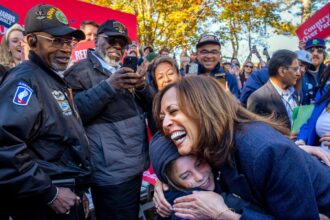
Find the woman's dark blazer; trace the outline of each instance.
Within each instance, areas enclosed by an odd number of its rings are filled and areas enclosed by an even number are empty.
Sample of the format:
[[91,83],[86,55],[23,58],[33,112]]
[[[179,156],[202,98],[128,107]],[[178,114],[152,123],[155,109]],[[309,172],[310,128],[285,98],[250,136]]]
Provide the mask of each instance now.
[[276,219],[303,219],[307,220],[312,219],[319,219],[319,212],[330,217],[330,168],[326,166],[322,163],[296,146],[293,142],[269,126],[261,122],[255,122],[238,126],[235,131],[235,150],[233,164],[230,166],[226,164],[218,168],[221,173],[219,181],[224,191],[235,194],[264,208],[265,211]]

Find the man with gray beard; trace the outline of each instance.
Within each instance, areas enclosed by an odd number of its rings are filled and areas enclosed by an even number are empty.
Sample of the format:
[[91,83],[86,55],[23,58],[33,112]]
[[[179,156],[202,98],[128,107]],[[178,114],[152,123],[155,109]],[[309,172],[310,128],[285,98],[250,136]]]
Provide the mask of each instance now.
[[86,60],[82,60],[71,67],[65,74],[65,79],[73,89],[74,99],[83,122],[90,144],[90,151],[93,170],[92,177],[92,195],[97,219],[138,219],[140,189],[142,178],[142,173],[147,166],[147,155],[148,149],[146,127],[144,115],[143,104],[152,97],[146,85],[145,76],[145,71],[134,72],[131,68],[120,67],[119,62],[122,58],[125,47],[132,41],[128,38],[126,26],[114,20],[108,20],[99,27],[95,41],[96,49],[88,51]]

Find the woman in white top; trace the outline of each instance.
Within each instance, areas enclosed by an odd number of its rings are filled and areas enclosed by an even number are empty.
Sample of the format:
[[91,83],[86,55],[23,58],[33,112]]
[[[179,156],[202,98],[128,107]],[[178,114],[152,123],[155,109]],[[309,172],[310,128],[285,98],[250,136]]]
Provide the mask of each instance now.
[[330,69],[329,65],[325,70],[325,71],[322,75],[321,82],[321,86],[317,94],[315,107],[312,114],[307,123],[303,125],[298,135],[298,139],[297,144],[301,145],[320,146],[330,154],[330,149],[329,151],[330,145],[330,88],[329,83]]

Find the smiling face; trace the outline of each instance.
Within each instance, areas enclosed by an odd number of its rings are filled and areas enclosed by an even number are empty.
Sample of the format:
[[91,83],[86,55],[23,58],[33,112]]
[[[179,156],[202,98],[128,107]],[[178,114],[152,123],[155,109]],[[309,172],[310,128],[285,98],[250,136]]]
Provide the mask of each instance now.
[[161,101],[160,118],[162,122],[162,129],[166,136],[170,137],[178,149],[179,154],[183,155],[187,155],[192,153],[197,143],[198,139],[198,126],[194,121],[181,111],[180,107],[178,102],[176,89],[172,87],[167,91],[165,93]]
[[188,189],[195,188],[199,188],[205,190],[214,191],[215,187],[214,178],[210,165],[208,163],[199,161],[195,156],[189,156],[182,156],[175,160],[172,165],[171,169],[172,173],[171,175],[172,181],[182,188]]
[[158,90],[161,90],[167,85],[178,80],[180,78],[179,74],[172,65],[166,62],[163,62],[158,65],[155,70],[155,78]]
[[11,53],[16,64],[20,62],[23,57],[23,49],[21,45],[21,41],[23,40],[23,35],[22,31],[14,30],[9,34],[8,41],[8,46]]
[[325,57],[324,53],[324,49],[321,47],[312,47],[307,50],[308,51],[312,54],[312,63],[315,68],[319,68],[319,67],[324,61]]
[[111,37],[101,34],[102,35],[98,35],[96,42],[96,51],[110,66],[114,66],[118,65],[123,55],[124,51],[124,47],[126,46],[126,42],[120,38],[115,37]]
[[[32,49],[38,54],[48,67],[49,67],[55,71],[65,71],[70,61],[72,46],[68,43],[60,44],[56,42],[61,42],[61,40],[51,41],[53,40],[50,40],[55,38],[51,35],[47,33],[42,32],[37,34],[36,35],[38,39],[36,48]],[[72,37],[68,36],[63,36],[58,38],[60,39],[60,38],[68,40],[72,40]]]
[[203,65],[207,72],[208,73],[210,73],[220,61],[221,57],[220,51],[220,47],[219,45],[211,44],[205,44],[207,45],[200,46],[197,51],[197,58],[200,64]]
[[82,31],[84,32],[86,39],[85,37],[85,41],[94,41],[97,33],[98,28],[96,26],[89,24],[87,26],[86,24],[83,30]]

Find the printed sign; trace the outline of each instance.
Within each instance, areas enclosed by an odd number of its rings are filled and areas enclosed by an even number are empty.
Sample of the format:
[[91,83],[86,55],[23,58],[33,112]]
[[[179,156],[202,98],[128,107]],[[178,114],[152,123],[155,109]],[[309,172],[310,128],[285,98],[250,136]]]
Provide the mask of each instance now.
[[310,39],[317,38],[326,39],[329,35],[330,37],[330,3],[328,3],[305,22],[296,30],[296,33],[300,41],[301,40],[306,41]]
[[80,61],[78,60],[86,59],[87,57],[87,50],[91,48],[92,49],[96,48],[95,47],[94,41],[80,41],[73,50],[72,53],[72,61],[75,62]]
[[7,28],[11,27],[13,24],[18,23],[19,17],[17,14],[4,7],[0,5],[0,25],[2,25]]

